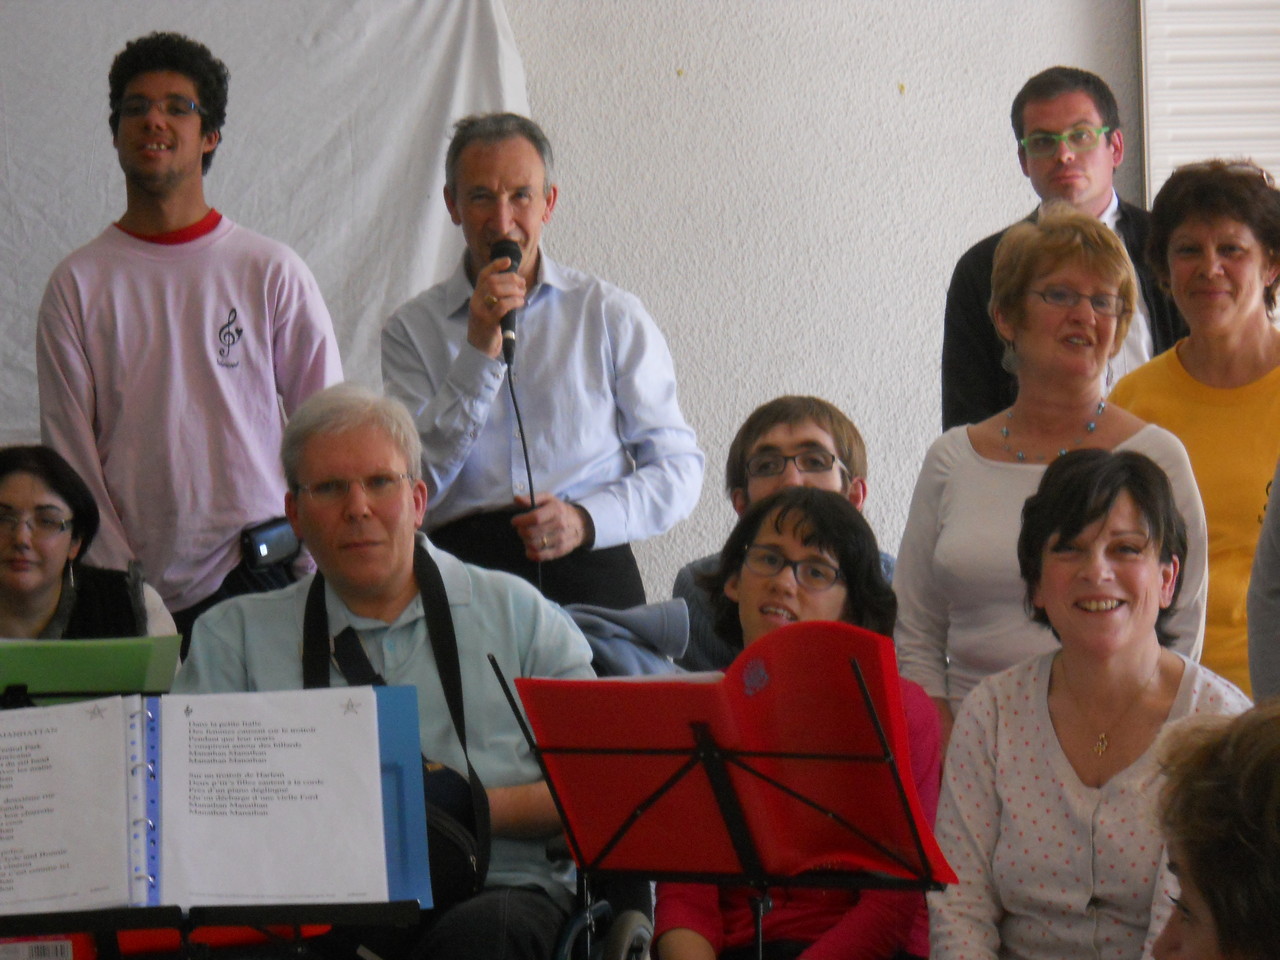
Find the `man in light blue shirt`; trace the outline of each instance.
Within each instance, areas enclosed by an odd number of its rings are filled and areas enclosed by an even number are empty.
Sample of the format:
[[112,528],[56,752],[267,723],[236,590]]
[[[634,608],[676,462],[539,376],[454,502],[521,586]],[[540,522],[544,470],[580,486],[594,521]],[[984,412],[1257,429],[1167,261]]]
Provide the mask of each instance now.
[[[552,600],[624,607],[644,602],[643,587],[628,543],[662,533],[690,513],[700,494],[704,459],[678,406],[672,359],[664,338],[637,298],[594,277],[552,261],[540,248],[541,230],[550,220],[559,193],[550,176],[551,147],[535,123],[510,113],[459,120],[446,159],[445,202],[468,247],[454,275],[405,304],[389,319],[382,336],[382,365],[387,391],[407,404],[421,434],[432,506],[426,522],[435,543],[473,563],[505,569],[537,582]],[[536,505],[531,505],[525,459],[510,393],[505,390],[500,320],[513,311],[516,349],[511,369],[532,468]],[[516,243],[520,262],[493,253],[499,240]]]
[[[432,547],[417,530],[427,507],[427,487],[419,476],[420,446],[412,420],[402,405],[349,383],[318,392],[298,409],[285,430],[282,455],[287,486],[284,511],[324,577],[323,594],[330,638],[352,627],[370,664],[389,683],[417,687],[423,755],[463,772],[467,764],[445,702],[414,569],[415,551],[426,551],[439,567],[456,635],[470,760],[488,796],[493,842],[486,891],[431,919],[424,946],[432,959],[501,956],[546,959],[572,900],[570,865],[547,861],[544,844],[563,829],[544,780],[486,658],[492,653],[505,676],[592,677],[589,646],[568,617],[518,578],[470,566]],[[312,576],[283,590],[233,599],[213,608],[195,623],[190,654],[173,685],[176,692],[216,692],[302,688],[304,615]],[[346,685],[344,675],[331,664],[330,685]]]

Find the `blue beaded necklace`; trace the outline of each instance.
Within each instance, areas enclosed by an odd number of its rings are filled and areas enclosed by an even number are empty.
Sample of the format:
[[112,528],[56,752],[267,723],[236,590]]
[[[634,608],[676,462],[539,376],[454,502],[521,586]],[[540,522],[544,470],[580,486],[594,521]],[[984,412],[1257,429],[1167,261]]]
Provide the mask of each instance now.
[[[1075,448],[1081,446],[1088,435],[1092,434],[1096,431],[1097,421],[1104,412],[1107,406],[1106,400],[1098,402],[1093,418],[1085,422],[1085,435],[1077,438],[1074,443]],[[1010,432],[1008,423],[1000,427],[1000,433],[1004,441],[1002,448],[1005,452],[1013,454],[1018,462],[1027,462],[1027,456],[1023,450],[1014,448],[1009,442]],[[1062,456],[1068,452],[1068,447],[1062,447],[1057,451],[1057,456]],[[1011,408],[1005,414],[1006,421],[1011,421],[1013,417],[1013,412]],[[1035,457],[1036,462],[1043,462],[1049,458],[1043,456]]]

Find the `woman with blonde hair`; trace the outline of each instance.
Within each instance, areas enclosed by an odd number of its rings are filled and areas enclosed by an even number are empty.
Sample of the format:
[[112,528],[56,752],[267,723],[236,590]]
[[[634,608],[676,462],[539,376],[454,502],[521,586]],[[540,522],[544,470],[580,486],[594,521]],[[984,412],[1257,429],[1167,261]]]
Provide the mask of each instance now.
[[1015,550],[1023,501],[1034,492],[1048,465],[1068,451],[1085,448],[1137,451],[1152,458],[1170,478],[1179,509],[1189,526],[1190,546],[1182,574],[1184,603],[1170,624],[1175,649],[1194,657],[1200,648],[1206,569],[1203,509],[1185,450],[1174,435],[1106,402],[1103,391],[1108,362],[1123,341],[1133,314],[1137,286],[1134,270],[1120,239],[1097,220],[1062,205],[1009,229],[995,252],[991,316],[1019,385],[1014,405],[983,422],[949,429],[930,447],[916,483],[893,582],[900,603],[894,634],[903,675],[921,684],[934,700],[946,731],[967,692],[983,678],[1055,646],[1049,629],[1026,618]]

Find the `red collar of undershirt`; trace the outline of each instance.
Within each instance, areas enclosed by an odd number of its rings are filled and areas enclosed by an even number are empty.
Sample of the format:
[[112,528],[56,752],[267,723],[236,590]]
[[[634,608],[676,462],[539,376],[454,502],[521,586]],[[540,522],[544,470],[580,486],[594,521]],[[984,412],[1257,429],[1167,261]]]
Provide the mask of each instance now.
[[129,235],[145,242],[166,245],[175,245],[191,242],[213,231],[221,221],[222,215],[212,207],[209,212],[197,222],[176,230],[158,234],[146,235],[137,233],[115,224],[118,228]]

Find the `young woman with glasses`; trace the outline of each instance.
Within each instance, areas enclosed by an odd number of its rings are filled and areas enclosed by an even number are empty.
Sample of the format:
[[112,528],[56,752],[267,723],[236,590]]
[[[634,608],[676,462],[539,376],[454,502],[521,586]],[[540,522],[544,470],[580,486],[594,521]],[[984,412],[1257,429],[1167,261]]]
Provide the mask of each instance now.
[[127,571],[104,570],[84,564],[81,558],[94,539],[99,523],[99,511],[88,488],[70,465],[50,448],[41,446],[12,446],[0,450],[0,637],[27,639],[75,639],[176,634],[174,623],[155,590],[144,584],[136,567]]
[[[722,551],[719,570],[705,583],[716,600],[717,633],[740,651],[784,624],[815,620],[844,621],[887,635],[894,621],[895,598],[882,573],[876,540],[865,519],[845,496],[816,488],[792,487],[755,502],[740,519]],[[771,889],[772,908],[763,918],[765,960],[846,956],[885,958],[926,956],[929,943],[923,895],[917,892],[795,889]],[[660,960],[756,957],[751,889],[661,882],[658,886],[654,955]],[[911,745],[910,772],[929,820],[936,809],[940,771],[940,744],[937,717],[926,695],[916,684],[900,681]]]

